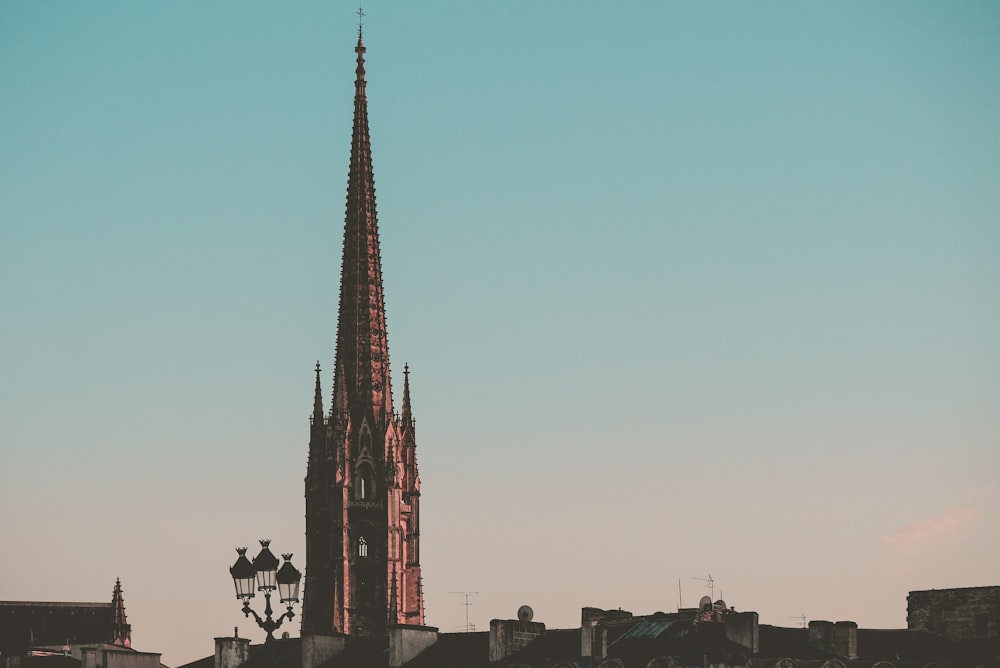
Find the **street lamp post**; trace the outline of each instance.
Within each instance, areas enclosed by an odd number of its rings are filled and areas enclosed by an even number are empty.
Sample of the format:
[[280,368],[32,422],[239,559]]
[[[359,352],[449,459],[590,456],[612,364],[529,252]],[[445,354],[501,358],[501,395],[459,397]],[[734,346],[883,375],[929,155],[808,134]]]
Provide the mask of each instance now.
[[[236,548],[239,556],[235,563],[229,569],[234,582],[237,598],[242,600],[244,604],[242,611],[247,618],[252,614],[259,626],[267,632],[266,642],[273,640],[273,631],[280,627],[284,620],[294,618],[292,606],[299,601],[299,589],[301,574],[291,563],[292,554],[282,554],[284,561],[280,568],[278,560],[269,549],[270,539],[260,539],[260,544],[262,549],[252,562],[246,557],[247,547]],[[257,591],[263,591],[265,598],[264,619],[250,607],[249,600],[254,597],[254,584],[256,580]],[[287,611],[276,620],[272,619],[271,593],[278,588],[280,602],[287,605]]]

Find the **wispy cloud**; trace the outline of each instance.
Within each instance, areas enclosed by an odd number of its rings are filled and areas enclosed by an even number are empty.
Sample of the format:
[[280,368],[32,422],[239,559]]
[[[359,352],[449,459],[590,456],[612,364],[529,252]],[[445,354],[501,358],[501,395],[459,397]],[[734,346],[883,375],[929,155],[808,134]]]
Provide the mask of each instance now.
[[901,527],[893,531],[883,538],[888,542],[907,545],[925,542],[948,533],[971,520],[980,513],[976,508],[953,508],[941,515]]

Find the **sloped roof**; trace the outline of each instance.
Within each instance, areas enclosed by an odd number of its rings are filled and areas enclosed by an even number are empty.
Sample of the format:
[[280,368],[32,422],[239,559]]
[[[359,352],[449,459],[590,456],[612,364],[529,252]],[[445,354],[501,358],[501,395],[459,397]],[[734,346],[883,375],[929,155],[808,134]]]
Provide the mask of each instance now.
[[973,660],[975,652],[943,637],[931,634],[925,631],[902,629],[858,629],[858,651],[861,658],[873,660],[894,660],[935,661]]
[[[388,666],[388,639],[385,635],[381,637],[347,637],[345,649],[324,663],[320,664],[319,668],[384,668]],[[293,668],[301,668],[301,662]]]
[[[528,663],[542,661],[558,662],[577,659],[581,657],[581,642],[580,629],[554,629],[548,630],[529,644],[512,655],[511,661]],[[486,642],[488,650],[488,637]]]
[[440,634],[436,643],[432,645],[406,664],[406,668],[441,668],[474,667],[485,666],[489,664],[489,632],[471,632],[467,633],[448,633]]
[[302,662],[302,644],[300,638],[290,638],[288,639],[278,639],[259,645],[250,645],[250,657],[240,666],[244,668],[301,668]]
[[111,603],[32,602],[0,601],[0,652],[7,655],[20,654],[34,646],[45,645],[81,644],[111,641],[114,636],[114,610]]
[[180,666],[178,668],[214,668],[214,654]]
[[758,656],[773,658],[817,659],[833,658],[834,654],[812,646],[808,642],[808,629],[782,627],[760,624],[758,628],[759,636],[759,647]]
[[650,659],[659,656],[680,657],[685,664],[692,662],[701,663],[701,657],[707,657],[711,663],[744,664],[750,656],[748,649],[726,637],[724,625],[717,623],[697,623],[692,620],[644,620],[630,628],[608,647],[609,657],[622,659],[627,668],[646,665]]
[[21,668],[80,668],[82,663],[80,660],[68,655],[50,655],[48,656],[28,656],[21,658],[20,664]]

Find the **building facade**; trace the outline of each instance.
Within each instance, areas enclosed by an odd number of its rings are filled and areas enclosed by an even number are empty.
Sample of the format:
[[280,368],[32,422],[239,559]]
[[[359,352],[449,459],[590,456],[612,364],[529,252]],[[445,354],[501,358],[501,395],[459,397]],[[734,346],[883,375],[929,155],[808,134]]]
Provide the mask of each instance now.
[[359,29],[352,137],[343,246],[338,326],[330,407],[325,409],[321,389],[321,367],[317,364],[305,490],[306,510],[306,569],[302,616],[302,634],[382,635],[395,624],[423,625],[424,617],[419,551],[419,508],[420,488],[415,449],[415,428],[410,405],[409,370],[405,368],[401,412],[394,412],[391,383],[376,204],[366,98],[365,47]]

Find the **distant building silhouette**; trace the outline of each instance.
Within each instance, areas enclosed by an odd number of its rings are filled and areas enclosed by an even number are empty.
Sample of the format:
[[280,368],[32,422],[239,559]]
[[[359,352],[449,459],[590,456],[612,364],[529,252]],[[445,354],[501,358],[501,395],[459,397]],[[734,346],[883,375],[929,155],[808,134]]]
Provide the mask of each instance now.
[[[698,607],[641,615],[618,609],[581,608],[580,627],[552,629],[536,619],[529,606],[522,606],[513,619],[492,619],[489,631],[464,633],[438,633],[435,628],[399,625],[389,628],[386,636],[309,636],[252,647],[242,638],[216,638],[216,654],[181,668],[505,668],[997,668],[1000,664],[1000,638],[988,635],[998,621],[996,612],[989,612],[983,598],[995,595],[1000,587],[949,590],[945,596],[934,595],[917,605],[931,615],[952,616],[962,625],[965,614],[954,612],[963,608],[972,611],[972,620],[989,617],[978,625],[986,634],[955,639],[921,629],[866,629],[851,621],[812,620],[804,627],[784,627],[760,624],[756,611],[737,611],[723,602],[704,597]],[[910,592],[911,603],[928,592]]]
[[111,602],[56,602],[0,601],[0,653],[7,655],[22,653],[37,647],[48,646],[59,647],[73,644],[106,643],[127,647],[131,647],[131,627],[126,618],[121,582],[116,578]]
[[302,634],[384,634],[390,624],[423,624],[424,612],[419,552],[419,510],[420,488],[415,449],[415,426],[411,411],[408,367],[404,371],[402,410],[398,415],[393,408],[376,204],[368,122],[364,58],[365,48],[359,29],[355,91],[355,104],[344,234],[339,313],[332,399],[328,411],[324,411],[318,362],[305,487],[306,511],[306,569],[302,619]]
[[138,652],[131,648],[131,627],[126,618],[122,586],[120,580],[115,581],[111,603],[89,602],[53,602],[7,601],[0,602],[0,668],[161,668],[159,653]]

